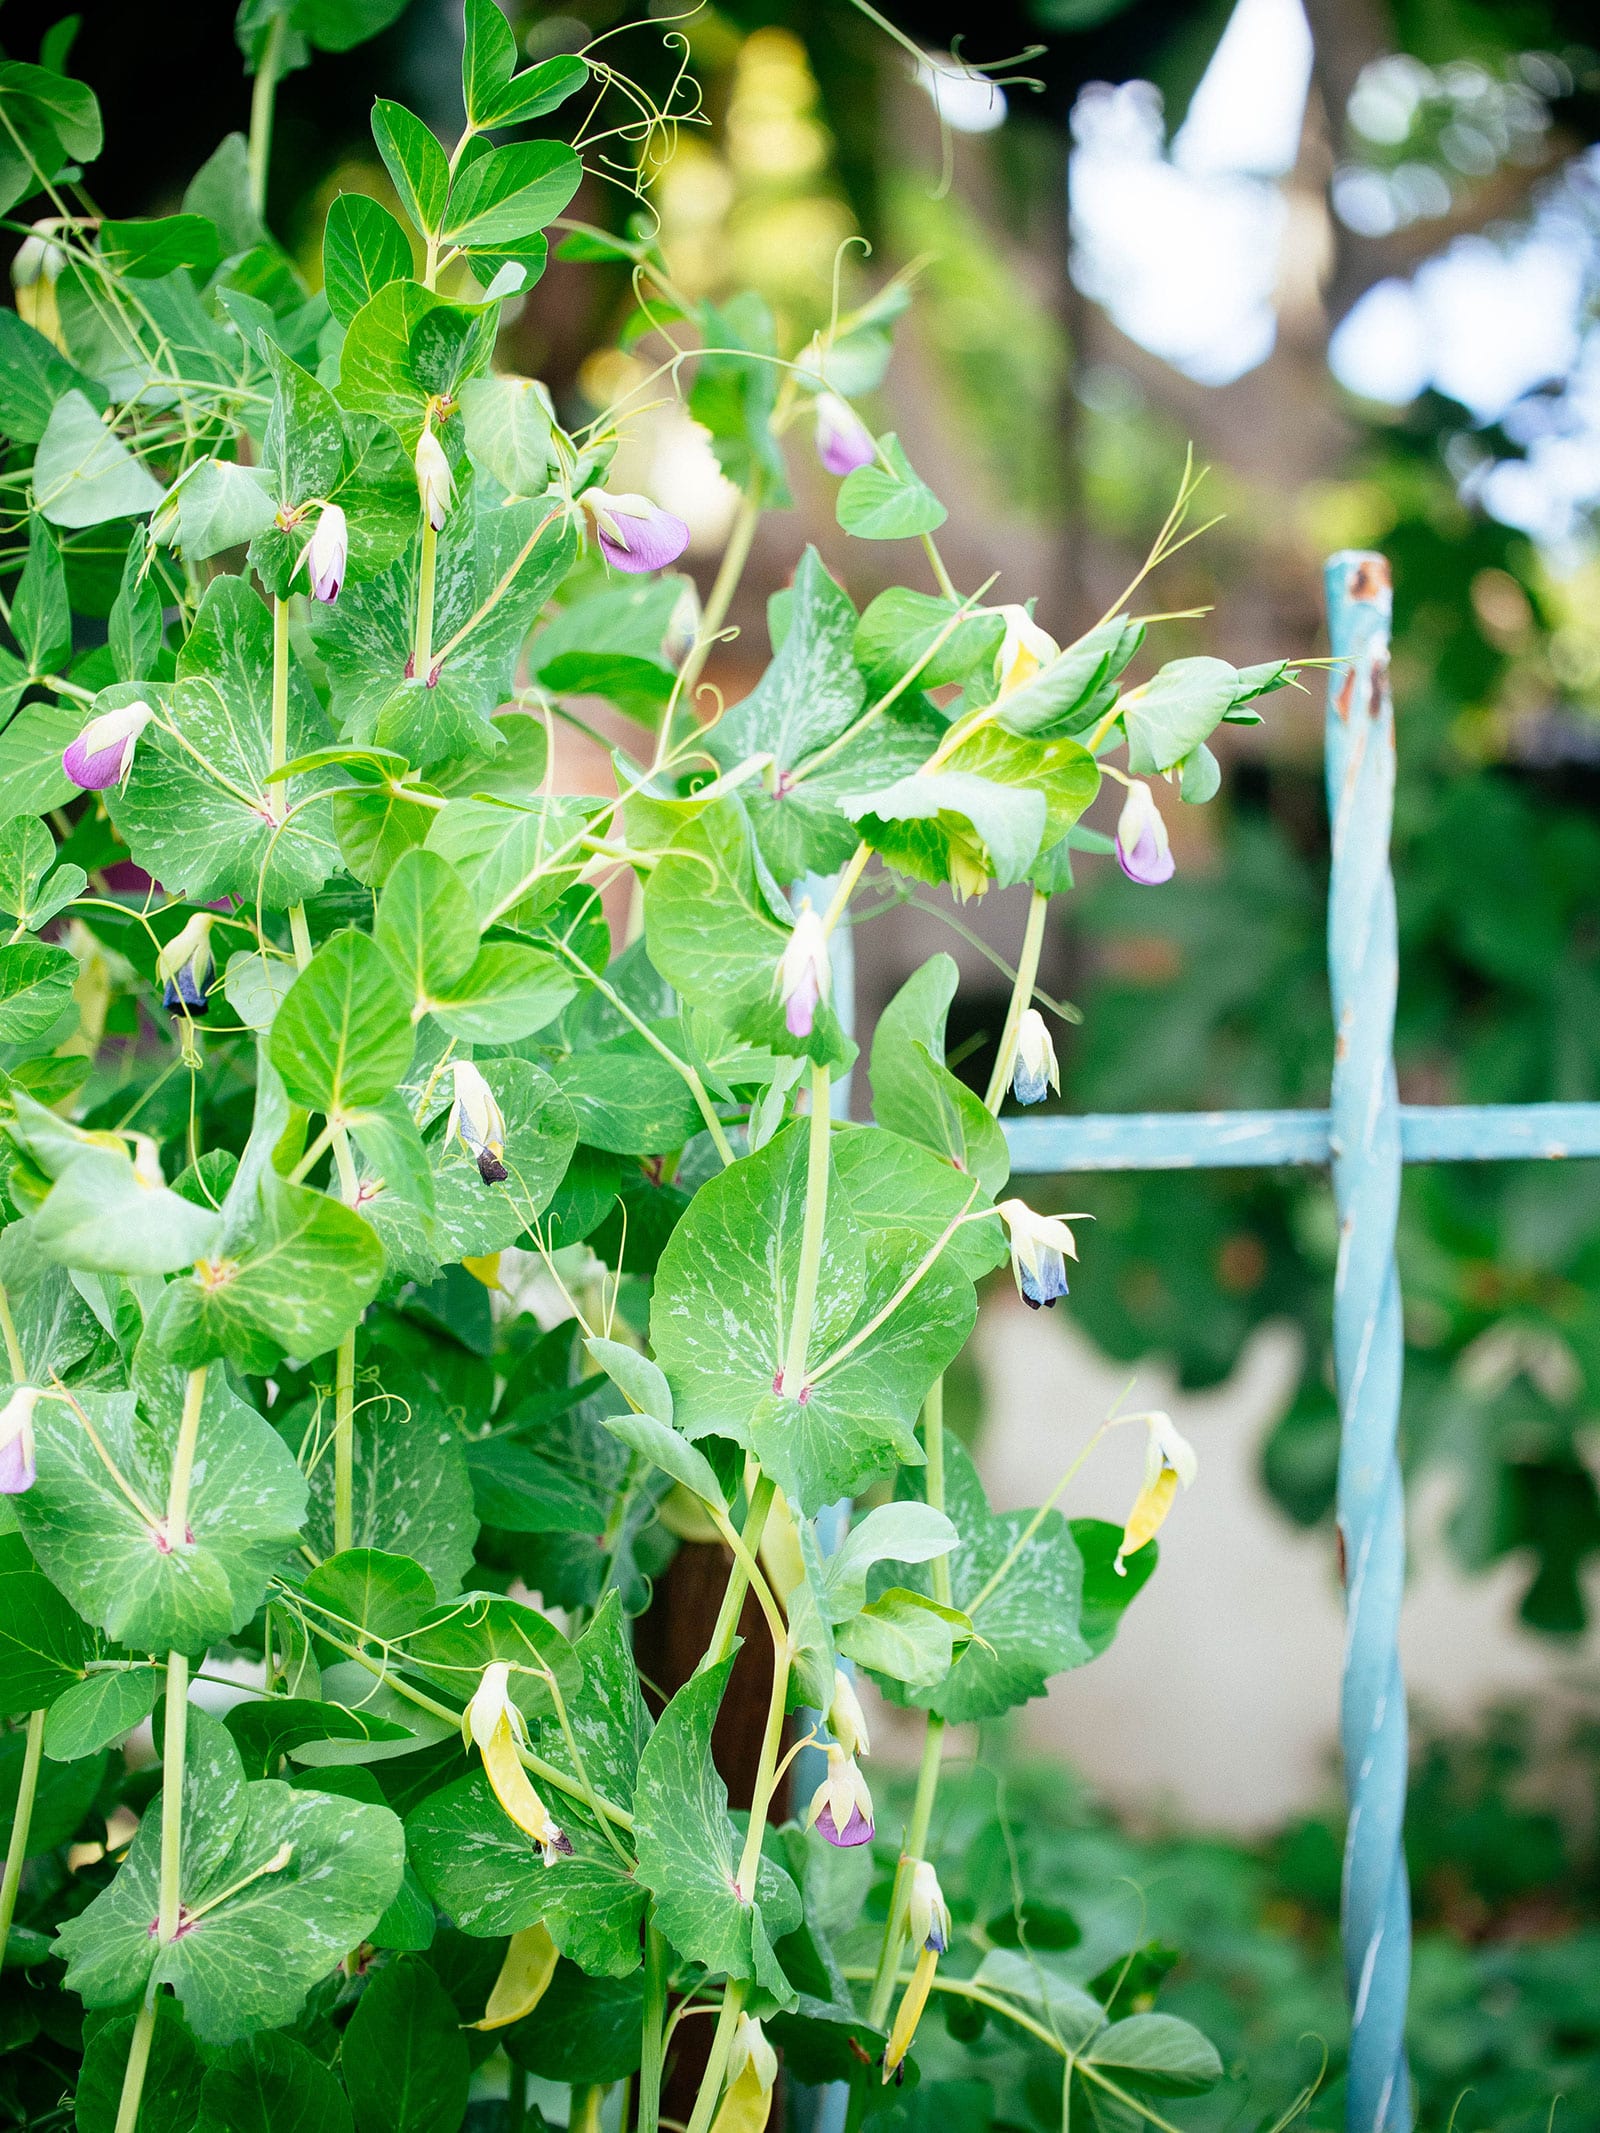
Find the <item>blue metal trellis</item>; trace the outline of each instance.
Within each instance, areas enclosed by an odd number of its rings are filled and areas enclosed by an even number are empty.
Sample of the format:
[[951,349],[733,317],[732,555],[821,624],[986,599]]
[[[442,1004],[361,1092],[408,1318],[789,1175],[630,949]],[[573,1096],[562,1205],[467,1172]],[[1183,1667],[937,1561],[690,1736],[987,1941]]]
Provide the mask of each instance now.
[[1341,1728],[1349,1796],[1343,1922],[1352,2028],[1346,2116],[1351,2133],[1403,2133],[1412,2121],[1404,2039],[1410,1960],[1409,1898],[1402,1845],[1406,1776],[1406,1710],[1396,1644],[1404,1575],[1404,1503],[1396,1447],[1403,1346],[1395,1237],[1402,1163],[1600,1155],[1600,1104],[1411,1108],[1396,1101],[1392,1045],[1398,969],[1390,842],[1394,780],[1394,729],[1388,681],[1391,574],[1382,555],[1350,551],[1330,558],[1326,578],[1332,652],[1326,727],[1326,766],[1332,833],[1328,942],[1336,1037],[1330,1110],[1022,1119],[1004,1121],[1014,1169],[1033,1173],[1330,1163],[1341,1229],[1334,1299],[1334,1346],[1341,1424],[1338,1518],[1345,1563],[1347,1622]]

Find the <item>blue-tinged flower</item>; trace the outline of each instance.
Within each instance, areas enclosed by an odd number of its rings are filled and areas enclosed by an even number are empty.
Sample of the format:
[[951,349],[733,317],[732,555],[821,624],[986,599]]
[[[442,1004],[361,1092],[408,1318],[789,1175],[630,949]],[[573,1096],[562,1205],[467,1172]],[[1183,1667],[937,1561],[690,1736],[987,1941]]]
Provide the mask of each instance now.
[[25,1385],[13,1389],[0,1412],[0,1494],[11,1495],[21,1494],[31,1488],[36,1477],[35,1446],[33,1421],[36,1405],[44,1395],[40,1389]]
[[61,755],[64,772],[79,789],[97,791],[126,785],[140,736],[155,714],[145,702],[134,702],[92,717]]
[[635,493],[612,494],[596,487],[585,491],[579,500],[592,519],[598,544],[608,563],[625,573],[640,574],[664,568],[682,555],[690,540],[689,526],[645,496]]
[[1009,602],[996,610],[1005,620],[1005,634],[995,660],[995,675],[998,696],[1003,697],[1024,684],[1059,656],[1059,647],[1054,639],[1034,621],[1025,607]]
[[883,2081],[902,2079],[903,2061],[911,2044],[932,1987],[939,1957],[948,1949],[952,1920],[934,1869],[928,1861],[918,1860],[913,1867],[909,1904],[909,1924],[912,1943],[918,1950],[916,1963],[897,2012],[883,2062]]
[[480,1683],[462,1717],[463,1743],[477,1746],[496,1798],[510,1819],[541,1847],[547,1867],[555,1858],[570,1854],[573,1846],[551,1816],[529,1780],[518,1751],[529,1746],[525,1720],[508,1693],[509,1665],[496,1661],[485,1668]]
[[1050,1307],[1069,1293],[1064,1260],[1077,1258],[1076,1245],[1068,1222],[1086,1218],[1077,1214],[1064,1217],[1042,1217],[1016,1197],[999,1203],[997,1209],[1009,1233],[1013,1272],[1021,1297],[1031,1308]]
[[1143,885],[1159,885],[1171,879],[1175,871],[1166,826],[1148,786],[1140,780],[1129,781],[1127,795],[1115,829],[1116,858],[1126,877]]
[[349,548],[348,525],[344,511],[338,505],[326,504],[322,508],[304,555],[312,597],[325,604],[332,604],[337,598],[345,577]]
[[157,953],[156,976],[163,985],[163,1004],[168,1012],[190,1019],[208,1013],[209,995],[215,964],[210,938],[214,919],[210,912],[199,912]]
[[834,476],[845,476],[859,468],[873,463],[876,457],[876,447],[871,431],[845,400],[832,391],[824,390],[815,399],[815,440],[818,457],[825,471]]
[[774,985],[785,1007],[785,1026],[792,1037],[804,1039],[812,1034],[817,1006],[830,995],[831,971],[827,939],[822,920],[807,900],[801,907],[779,963]]
[[431,429],[424,428],[419,437],[414,457],[414,466],[421,503],[430,525],[435,532],[442,530],[455,496],[454,478],[445,452]]
[[815,1826],[826,1841],[838,1848],[852,1848],[870,1841],[876,1828],[871,1793],[853,1756],[841,1746],[830,1744],[825,1750],[828,1766],[827,1774],[813,1796],[805,1818],[805,1827]]
[[504,1162],[505,1122],[495,1098],[479,1069],[469,1061],[455,1061],[452,1065],[454,1099],[448,1128],[474,1160],[484,1184],[502,1183],[509,1174]]
[[1125,1575],[1125,1558],[1144,1546],[1163,1525],[1180,1486],[1187,1491],[1197,1475],[1197,1455],[1165,1412],[1155,1411],[1146,1415],[1147,1435],[1145,1469],[1141,1488],[1127,1520],[1113,1565],[1118,1575]]
[[1012,1077],[1013,1094],[1018,1102],[1027,1105],[1042,1101],[1048,1087],[1059,1094],[1060,1084],[1058,1063],[1048,1028],[1038,1011],[1030,1007],[1024,1011],[1018,1027]]

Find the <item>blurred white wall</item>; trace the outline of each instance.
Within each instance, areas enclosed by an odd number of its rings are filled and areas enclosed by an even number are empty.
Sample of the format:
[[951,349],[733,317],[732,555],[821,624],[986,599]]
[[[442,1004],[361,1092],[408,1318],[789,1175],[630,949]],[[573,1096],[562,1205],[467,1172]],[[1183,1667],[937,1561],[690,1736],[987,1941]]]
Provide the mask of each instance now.
[[[1270,1828],[1332,1794],[1343,1621],[1331,1532],[1296,1530],[1268,1502],[1257,1478],[1260,1445],[1289,1400],[1300,1370],[1294,1334],[1268,1327],[1247,1345],[1230,1380],[1206,1393],[1183,1394],[1160,1364],[1141,1366],[1131,1393],[1128,1367],[1101,1356],[1061,1312],[1033,1314],[1009,1296],[988,1303],[976,1339],[988,1417],[978,1459],[996,1509],[1037,1504],[1104,1415],[1115,1409],[1166,1408],[1199,1451],[1200,1474],[1163,1529],[1159,1571],[1129,1612],[1113,1648],[1092,1665],[1065,1677],[1015,1720],[1018,1748],[1063,1754],[1122,1810],[1246,1833]],[[1538,1695],[1546,1705],[1565,1701],[1593,1665],[1596,1643],[1557,1648],[1522,1631],[1515,1620],[1519,1565],[1469,1580],[1451,1565],[1438,1532],[1450,1500],[1447,1484],[1424,1488],[1412,1509],[1412,1570],[1402,1644],[1412,1704],[1460,1720],[1500,1697]],[[1066,1512],[1122,1520],[1138,1486],[1143,1430],[1112,1432],[1069,1490]],[[889,1757],[914,1757],[921,1730],[885,1711],[881,1747]],[[973,1753],[970,1736],[950,1752]]]

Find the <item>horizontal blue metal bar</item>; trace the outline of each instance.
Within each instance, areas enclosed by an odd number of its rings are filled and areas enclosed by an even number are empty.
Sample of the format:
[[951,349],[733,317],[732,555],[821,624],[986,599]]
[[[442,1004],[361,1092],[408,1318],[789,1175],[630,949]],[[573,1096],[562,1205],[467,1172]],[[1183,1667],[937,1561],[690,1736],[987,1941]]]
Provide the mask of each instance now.
[[[1330,1114],[1326,1111],[1286,1110],[1228,1113],[1051,1115],[1002,1121],[1015,1171],[1029,1174],[1326,1164],[1330,1158]],[[1406,1163],[1600,1157],[1600,1103],[1467,1106],[1401,1106],[1402,1151]]]

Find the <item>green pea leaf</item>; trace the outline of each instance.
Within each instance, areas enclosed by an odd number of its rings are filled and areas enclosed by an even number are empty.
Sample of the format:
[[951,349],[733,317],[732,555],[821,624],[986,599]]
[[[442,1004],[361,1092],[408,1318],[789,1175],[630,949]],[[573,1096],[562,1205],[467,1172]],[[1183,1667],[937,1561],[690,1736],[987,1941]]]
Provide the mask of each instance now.
[[90,1649],[87,1634],[66,1600],[32,1562],[22,1544],[13,1536],[1,1543],[5,1553],[0,1556],[0,1710],[13,1715],[46,1706],[73,1687],[82,1685],[84,1661]]
[[462,74],[464,103],[470,123],[479,128],[502,127],[523,123],[550,110],[581,86],[589,74],[585,63],[574,56],[561,55],[514,74],[517,44],[495,0],[467,0]]
[[401,226],[383,205],[358,193],[340,193],[329,207],[323,238],[324,289],[331,312],[341,324],[348,326],[365,303],[391,282],[410,279],[415,268],[410,240]]
[[264,1371],[286,1353],[305,1361],[327,1352],[358,1319],[376,1293],[383,1274],[383,1249],[374,1231],[351,1208],[312,1188],[292,1185],[268,1171],[256,1191],[230,1196],[218,1252],[200,1266],[192,1280],[172,1283],[163,1298],[160,1337],[164,1354],[187,1369],[221,1355],[245,1370]]
[[571,1532],[598,1535],[605,1529],[608,1507],[597,1494],[558,1465],[522,1443],[506,1437],[496,1436],[467,1442],[465,1453],[477,1515],[484,1524],[509,1532]]
[[[551,417],[541,391],[529,378],[506,375],[472,378],[462,387],[461,402],[468,451],[476,464],[486,471],[513,497],[538,496],[548,484],[553,454]],[[494,0],[483,0],[498,15]]]
[[484,943],[466,974],[450,989],[430,1002],[430,1009],[440,1026],[452,1036],[475,1045],[514,1043],[553,1022],[575,996],[578,983],[566,965],[553,954],[525,944],[499,941]]
[[997,1193],[1009,1177],[1010,1161],[1002,1131],[977,1094],[958,1080],[944,1065],[945,1020],[960,979],[954,959],[940,952],[931,958],[903,985],[880,1016],[874,1035],[870,1070],[875,1117],[889,1130],[933,1149],[959,1170],[978,1180],[989,1195]]
[[[27,1856],[35,1858],[75,1838],[90,1815],[105,1778],[106,1757],[101,1754],[66,1764],[44,1761],[39,1772],[27,1840]],[[0,1736],[0,1849],[10,1851],[27,1743],[25,1731],[20,1728]]]
[[651,1155],[679,1148],[704,1126],[702,1116],[683,1076],[632,1033],[605,1046],[587,1048],[555,1063],[553,1075],[573,1109],[579,1135],[586,1144],[617,1154]]
[[502,2033],[508,2057],[541,2079],[581,2084],[608,2084],[626,2078],[640,2064],[643,2023],[643,1984],[641,1972],[624,1979],[586,1976],[575,1964],[560,1962],[536,2010]]
[[[946,1507],[964,1542],[951,1561],[952,1601],[971,1618],[974,1637],[942,1685],[908,1692],[886,1676],[885,1688],[894,1700],[933,1710],[953,1724],[996,1717],[1044,1693],[1053,1675],[1086,1663],[1094,1655],[1081,1630],[1084,1565],[1066,1519],[1052,1509],[1024,1541],[1032,1515],[1026,1511],[992,1513],[969,1453],[946,1436]],[[926,1571],[877,1568],[874,1584],[898,1584],[926,1594],[931,1590]],[[914,1484],[902,1474],[898,1493],[911,1496]],[[1004,1575],[991,1593],[984,1589],[1004,1566]]]
[[[35,814],[63,804],[78,791],[62,768],[61,755],[86,722],[80,710],[38,702],[16,708],[28,678],[16,661],[11,663],[17,670],[14,680],[6,679],[10,669],[0,660],[0,711],[12,713],[0,733],[0,805],[7,814]],[[3,350],[0,346],[0,369],[3,373]],[[9,315],[0,308],[0,320]]]
[[204,2124],[227,2127],[230,2133],[352,2133],[351,2109],[337,2077],[305,2046],[282,2032],[262,2031],[242,2040],[205,2068],[200,2094],[200,2110]]
[[29,519],[27,557],[13,596],[10,618],[12,629],[32,676],[62,672],[72,653],[72,619],[60,547],[42,516],[34,516]]
[[837,1631],[837,1647],[848,1657],[908,1690],[931,1690],[944,1681],[958,1652],[972,1637],[971,1623],[961,1611],[940,1606],[923,1594],[891,1586]]
[[569,203],[582,177],[582,163],[574,151],[561,141],[536,141],[496,147],[460,169],[450,190],[446,237],[451,243],[468,248],[499,247],[516,244],[552,221]]
[[1128,735],[1128,765],[1135,774],[1148,775],[1167,770],[1192,753],[1214,731],[1240,692],[1239,672],[1226,661],[1204,655],[1168,662],[1151,681],[1121,699],[1122,720]]
[[974,673],[991,668],[1004,636],[1005,619],[997,613],[980,611],[962,618],[936,651],[929,653],[960,612],[959,602],[894,586],[879,594],[866,608],[854,633],[853,653],[868,685],[876,696],[897,684],[926,657],[917,675],[916,687],[927,689],[966,682]]
[[[296,807],[287,822],[276,823],[267,796],[271,763],[273,646],[271,616],[260,598],[241,577],[220,576],[207,585],[194,626],[179,657],[169,714],[191,746],[187,749],[154,726],[146,730],[126,791],[107,796],[112,817],[136,860],[169,888],[205,902],[230,893],[280,909],[315,893],[337,862],[329,803],[317,794],[335,775],[327,770],[296,779],[289,790]],[[323,714],[297,662],[290,669],[287,757],[307,754],[330,737]]]
[[1224,2069],[1216,2049],[1198,2029],[1174,2015],[1145,2011],[1110,2024],[1096,2036],[1084,2055],[1085,2062],[1102,2068],[1124,2086],[1155,2095],[1191,2095],[1205,2092],[1222,2080]]
[[360,1546],[327,1557],[309,1573],[303,1589],[307,1597],[332,1612],[349,1628],[383,1640],[398,1639],[417,1627],[436,1604],[437,1594],[433,1582],[421,1565],[411,1557]]
[[644,1456],[679,1484],[723,1512],[728,1508],[726,1495],[708,1459],[673,1427],[673,1401],[665,1376],[656,1364],[622,1343],[592,1338],[586,1345],[592,1358],[635,1405],[634,1409],[618,1415],[601,1417],[602,1425],[621,1442]]
[[[356,1551],[380,1551],[384,1557],[407,1557],[424,1571],[437,1593],[454,1594],[471,1565],[478,1528],[461,1440],[433,1399],[418,1390],[407,1402],[380,1398],[359,1406],[355,1421],[352,1531]],[[324,1458],[312,1472],[306,1526],[309,1540],[318,1554],[332,1556],[334,1533],[332,1462]],[[309,1419],[303,1410],[286,1425],[294,1442]],[[405,1589],[409,1603],[416,1590],[409,1580]]]
[[296,2016],[310,1986],[365,1937],[400,1888],[404,1834],[388,1809],[296,1790],[273,1780],[246,1784],[238,1754],[224,1726],[191,1709],[182,1808],[184,1826],[180,1894],[190,1929],[163,1946],[149,1930],[159,1908],[161,1803],[146,1811],[125,1863],[111,1884],[59,1932],[58,1945],[68,1959],[67,1983],[92,2007],[121,2005],[149,1984],[170,1984],[201,2043],[230,2044],[255,2029],[283,2026]]
[[119,1743],[153,1711],[164,1681],[159,1669],[149,1666],[92,1675],[75,1683],[52,1701],[47,1714],[43,1743],[45,1755],[54,1761],[68,1763],[96,1754]]
[[455,2133],[466,2110],[471,2064],[455,2008],[429,1965],[411,1956],[379,1972],[370,1982],[345,2033],[341,2059],[357,2133]]
[[174,214],[159,217],[101,221],[96,250],[110,276],[135,280],[158,280],[183,267],[207,274],[217,265],[220,251],[217,227],[201,214]]
[[406,1076],[415,1043],[407,1002],[377,941],[348,929],[323,944],[295,981],[276,1013],[270,1042],[272,1057],[291,1099],[340,1123],[357,1108],[380,1101]]
[[800,1895],[785,1872],[763,1856],[756,1889],[741,1891],[737,1878],[742,1849],[739,1831],[728,1813],[727,1790],[712,1761],[711,1733],[733,1663],[731,1657],[697,1674],[670,1701],[641,1757],[634,1813],[639,1879],[655,1898],[655,1921],[681,1955],[713,1972],[756,1981],[786,2007],[797,1998],[773,1953],[772,1944],[800,1922]]
[[250,541],[273,524],[276,508],[264,468],[211,458],[196,462],[173,488],[168,501],[177,509],[172,533],[161,536],[187,563],[196,563]]
[[[177,2001],[164,1994],[156,2000],[156,2016],[139,2108],[140,2133],[194,2133],[204,2063]],[[114,2016],[85,2031],[85,2048],[73,2105],[76,2133],[115,2133],[135,2022],[134,2013]]]
[[580,872],[585,857],[578,848],[586,812],[576,801],[554,798],[543,802],[515,807],[473,799],[451,800],[435,818],[427,839],[428,848],[454,863],[472,893],[480,924],[525,924],[554,903]]
[[30,941],[0,945],[0,1043],[30,1044],[49,1033],[69,1007],[78,972],[77,959],[67,951]]
[[37,444],[43,436],[55,405],[68,390],[76,390],[93,403],[105,404],[105,388],[82,372],[44,337],[8,309],[0,312],[0,428],[9,439],[20,445]]
[[1001,726],[1018,735],[1083,731],[1109,705],[1109,685],[1123,671],[1141,645],[1144,627],[1130,624],[1126,616],[1117,616],[1099,625],[1063,649],[1059,656],[1002,699],[996,713]]
[[908,1229],[862,1230],[837,1179],[831,1182],[804,1387],[779,1391],[800,1262],[807,1163],[805,1127],[792,1127],[703,1186],[662,1254],[652,1302],[651,1338],[672,1390],[677,1426],[688,1436],[724,1435],[754,1451],[794,1503],[812,1513],[898,1460],[921,1461],[913,1426],[927,1387],[959,1350],[976,1315],[972,1285],[947,1252],[928,1263],[930,1247]]
[[285,1755],[309,1742],[413,1742],[411,1730],[372,1714],[334,1702],[283,1696],[271,1696],[243,1701],[226,1714],[225,1722],[238,1748],[246,1775],[257,1778],[275,1775]]
[[125,1149],[84,1146],[68,1164],[34,1219],[34,1242],[47,1257],[80,1271],[132,1275],[158,1275],[191,1266],[216,1246],[224,1228],[219,1214],[165,1187],[143,1183]]
[[790,769],[815,750],[838,737],[859,714],[865,699],[865,685],[850,654],[857,621],[852,602],[827,572],[814,547],[807,547],[795,574],[787,629],[770,665],[754,689],[726,712],[707,739],[712,753],[725,769],[758,752],[771,753],[780,769]]
[[441,227],[450,190],[450,174],[445,152],[427,125],[406,107],[381,98],[373,106],[372,123],[373,137],[407,215],[424,235],[436,234]]
[[[98,1392],[85,1388],[74,1395],[88,1422],[62,1400],[41,1401],[35,1415],[38,1473],[33,1487],[14,1501],[20,1528],[40,1566],[80,1613],[114,1640],[140,1650],[197,1652],[244,1627],[259,1606],[269,1577],[298,1538],[306,1503],[305,1481],[271,1426],[231,1392],[222,1371],[209,1374],[200,1420],[187,1520],[192,1539],[170,1546],[165,1535],[164,1512],[182,1402],[182,1379],[158,1370],[145,1381],[143,1414],[132,1391]],[[138,1505],[112,1476],[113,1465]]]
[[926,1562],[961,1546],[959,1532],[945,1514],[915,1500],[878,1506],[850,1526],[835,1552],[827,1559],[823,1590],[825,1603],[834,1625],[844,1623],[866,1604],[869,1572],[880,1561]]
[[890,432],[878,440],[879,450],[889,465],[870,464],[853,470],[841,484],[836,500],[836,515],[841,529],[860,538],[880,540],[914,537],[933,532],[946,521],[947,510],[911,467],[896,436]]
[[75,529],[99,525],[109,520],[144,516],[161,504],[164,489],[101,418],[84,392],[72,387],[55,402],[35,454],[32,477],[35,508],[53,525]]

